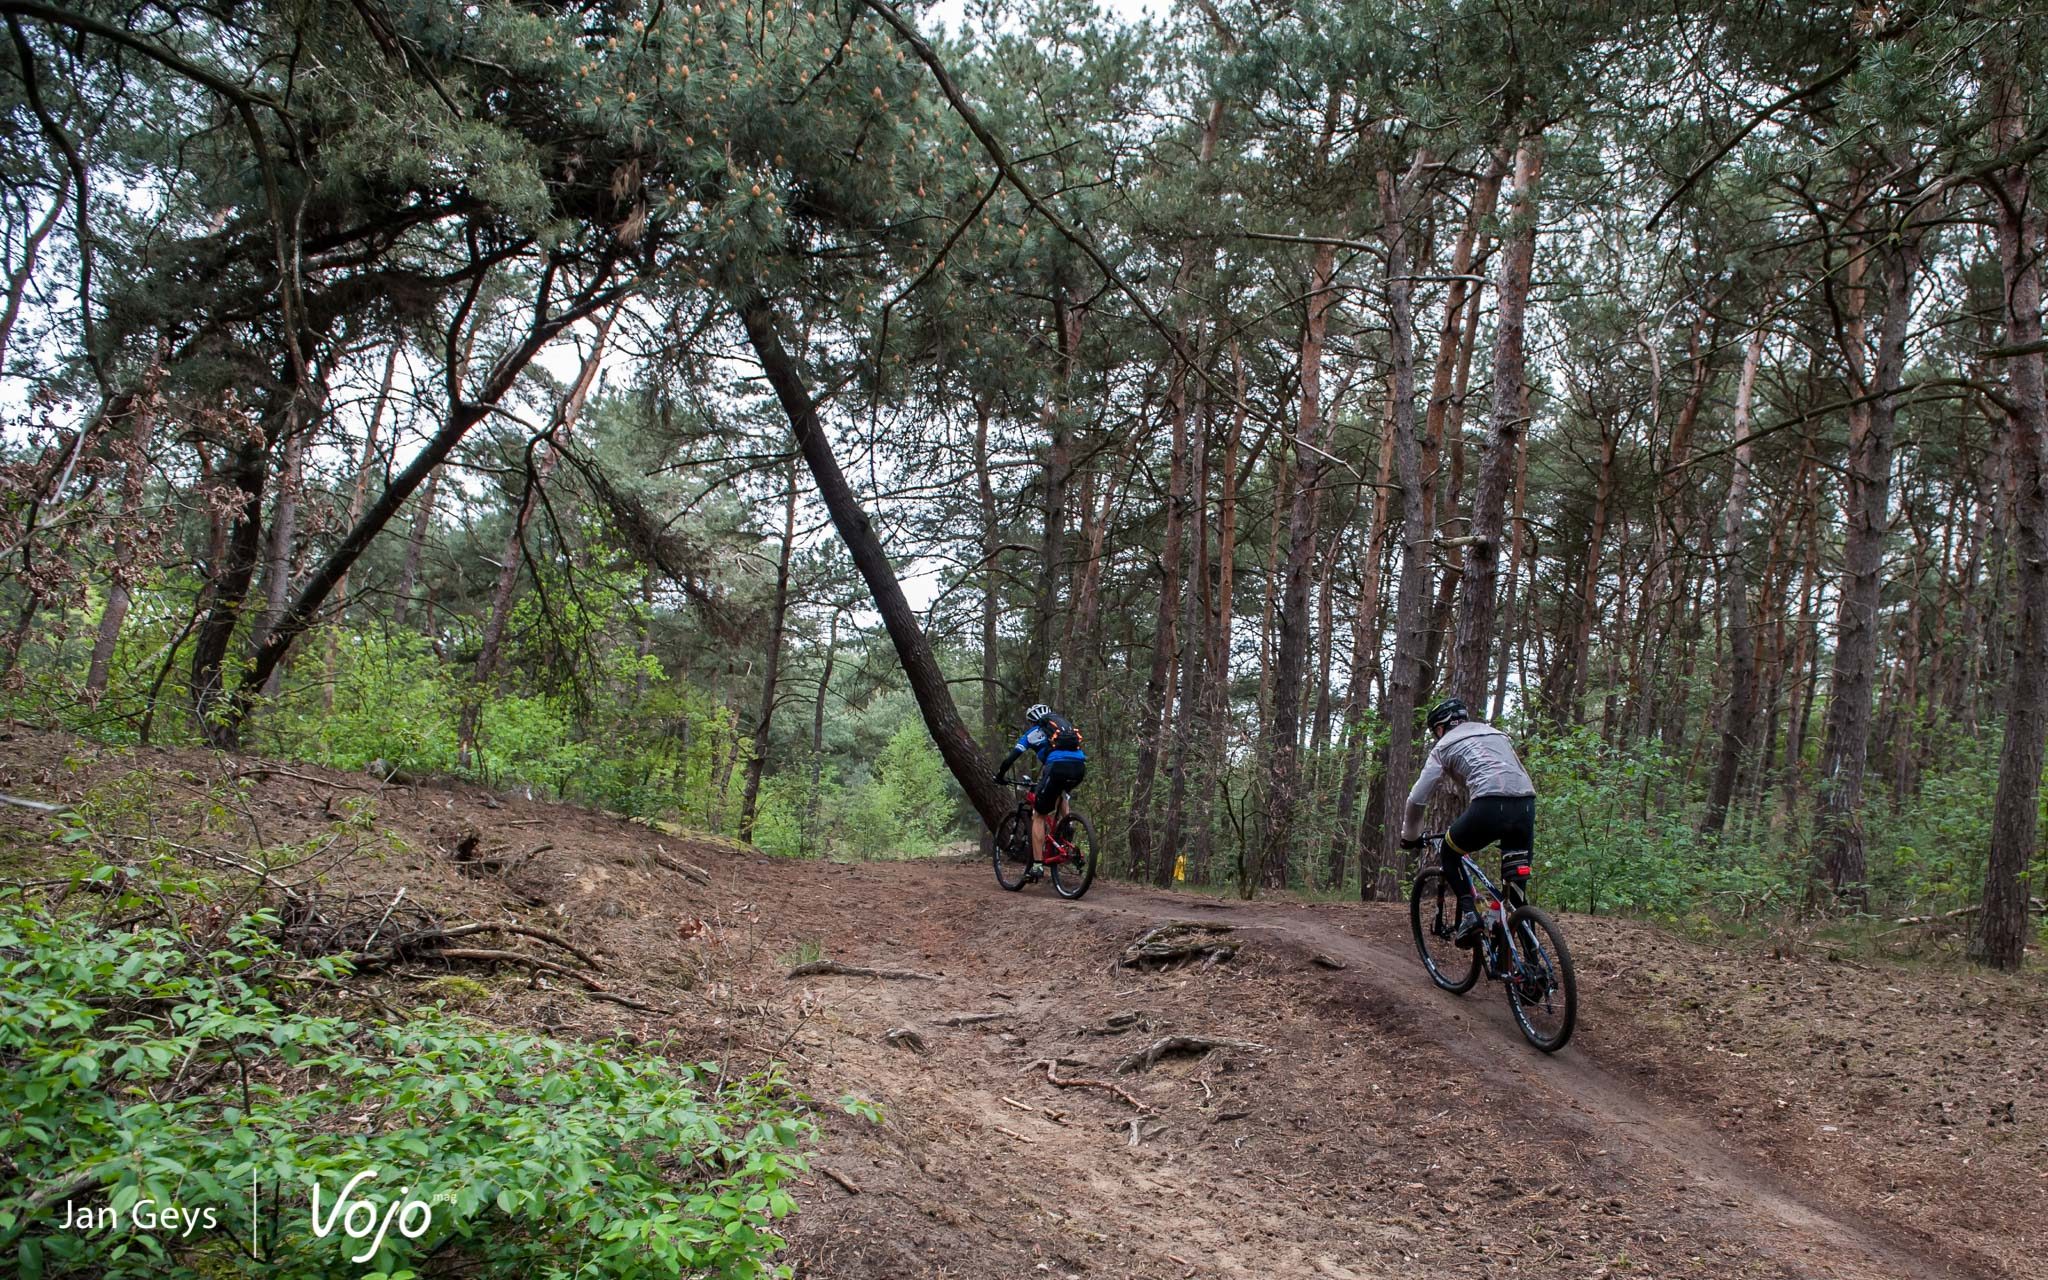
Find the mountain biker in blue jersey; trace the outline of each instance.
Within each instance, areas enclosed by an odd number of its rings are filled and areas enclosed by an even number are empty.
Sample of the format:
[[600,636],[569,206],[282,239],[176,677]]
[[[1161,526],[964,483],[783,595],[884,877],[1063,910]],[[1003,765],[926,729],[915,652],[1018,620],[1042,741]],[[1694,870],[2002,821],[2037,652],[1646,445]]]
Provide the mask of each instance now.
[[1027,724],[992,779],[999,785],[1008,785],[1010,767],[1027,751],[1033,752],[1040,763],[1041,775],[1037,783],[1032,825],[1031,856],[1034,873],[1044,854],[1048,821],[1055,810],[1065,813],[1067,796],[1086,776],[1086,759],[1081,733],[1072,722],[1043,703],[1036,703],[1026,710]]
[[1488,723],[1472,719],[1461,699],[1447,698],[1430,712],[1425,725],[1435,740],[1407,802],[1402,846],[1416,849],[1426,806],[1439,781],[1448,774],[1464,791],[1468,806],[1446,831],[1440,853],[1444,874],[1455,891],[1459,919],[1454,936],[1459,948],[1471,948],[1480,930],[1472,884],[1464,869],[1463,858],[1499,841],[1504,875],[1526,877],[1533,846],[1536,790],[1506,734]]

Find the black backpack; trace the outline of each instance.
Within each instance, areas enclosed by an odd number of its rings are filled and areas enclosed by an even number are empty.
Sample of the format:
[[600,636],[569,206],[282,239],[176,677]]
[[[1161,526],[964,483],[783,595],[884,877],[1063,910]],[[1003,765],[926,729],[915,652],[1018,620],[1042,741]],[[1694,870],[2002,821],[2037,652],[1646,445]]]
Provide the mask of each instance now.
[[1040,723],[1048,735],[1049,750],[1068,751],[1079,751],[1083,749],[1083,734],[1068,718],[1054,712]]

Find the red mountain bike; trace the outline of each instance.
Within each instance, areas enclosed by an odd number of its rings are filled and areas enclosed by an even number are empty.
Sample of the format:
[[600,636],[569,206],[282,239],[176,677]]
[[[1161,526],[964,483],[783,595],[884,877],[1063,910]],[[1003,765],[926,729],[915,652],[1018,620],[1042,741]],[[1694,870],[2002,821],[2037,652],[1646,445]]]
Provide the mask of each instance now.
[[1009,785],[1019,793],[1018,807],[1002,818],[995,831],[991,855],[997,882],[1005,890],[1016,891],[1041,878],[1049,878],[1057,894],[1068,899],[1079,899],[1091,886],[1097,866],[1090,824],[1084,815],[1068,807],[1048,833],[1044,861],[1035,864],[1031,859],[1032,813],[1036,795],[1035,782],[1014,779]]

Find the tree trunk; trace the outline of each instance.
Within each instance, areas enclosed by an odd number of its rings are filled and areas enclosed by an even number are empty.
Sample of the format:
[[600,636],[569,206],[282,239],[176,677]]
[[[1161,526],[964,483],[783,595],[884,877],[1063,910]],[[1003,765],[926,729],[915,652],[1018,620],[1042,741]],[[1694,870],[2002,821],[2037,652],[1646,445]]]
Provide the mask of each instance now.
[[809,855],[811,836],[815,832],[821,799],[825,705],[836,659],[836,644],[841,615],[841,609],[835,609],[830,624],[825,660],[817,686],[812,720],[810,773],[801,846],[803,853]]
[[[2009,504],[2017,585],[2016,645],[2004,702],[2006,718],[1992,821],[1991,850],[1969,955],[1979,963],[2009,971],[2020,968],[2029,936],[2029,864],[2038,849],[2038,795],[2042,772],[2044,732],[2048,732],[2048,493],[2048,371],[2043,371],[2040,256],[2048,246],[2048,218],[2032,195],[2028,167],[2016,164],[1996,170],[1992,184],[2006,308],[2006,346],[2024,353],[2009,358],[2007,374],[2011,400],[2007,477],[2016,484]],[[2002,161],[2017,149],[2024,135],[2021,96],[2009,73],[1998,79],[1992,133]]]
[[[135,540],[123,530],[116,532],[107,602],[99,622],[91,654],[85,692],[88,700],[96,702],[106,690],[115,649],[132,601],[132,588],[135,575]],[[148,474],[148,450],[157,412],[157,391],[164,367],[161,352],[147,371],[130,405],[133,417],[122,474],[121,517],[127,522],[136,522],[145,499]]]
[[[1236,556],[1239,472],[1238,464],[1246,417],[1246,394],[1248,375],[1237,338],[1231,341],[1234,386],[1234,408],[1219,473],[1221,480],[1218,514],[1216,589],[1209,639],[1206,722],[1215,733],[1207,747],[1213,754],[1216,775],[1223,775],[1229,753],[1232,699],[1232,630],[1234,610],[1234,569]],[[1206,819],[1196,827],[1195,863],[1198,878],[1206,884],[1213,846],[1215,825]]]
[[[1169,379],[1167,411],[1169,422],[1169,479],[1164,537],[1160,561],[1160,581],[1150,664],[1140,707],[1139,739],[1134,784],[1131,795],[1129,837],[1130,873],[1135,879],[1157,874],[1152,845],[1152,802],[1166,710],[1168,672],[1176,640],[1184,513],[1188,501],[1186,370],[1176,365]],[[1171,859],[1172,850],[1160,850],[1161,859]]]
[[1729,651],[1730,688],[1721,723],[1719,755],[1700,827],[1702,834],[1718,835],[1723,831],[1742,758],[1755,718],[1755,653],[1751,629],[1744,548],[1744,534],[1751,476],[1752,446],[1749,439],[1754,391],[1764,340],[1764,328],[1760,323],[1750,338],[1738,384],[1732,431],[1736,444],[1722,523],[1722,598]]
[[[1000,612],[998,568],[1001,549],[999,514],[994,495],[988,446],[988,431],[991,403],[985,398],[977,398],[974,458],[981,522],[981,570],[982,604],[980,645],[981,671],[981,723],[984,748],[993,756],[1001,751],[1004,725],[999,711],[1004,702],[1000,685],[998,627]],[[982,853],[987,856],[992,850],[993,829],[985,827],[982,834]],[[819,710],[822,715],[822,692]]]
[[1551,712],[1557,723],[1583,723],[1582,705],[1589,663],[1593,623],[1598,611],[1598,588],[1614,485],[1615,462],[1619,433],[1603,417],[1600,421],[1601,454],[1573,628],[1566,642],[1561,683]]
[[1057,381],[1041,412],[1041,421],[1050,436],[1043,479],[1044,520],[1040,554],[1037,603],[1031,620],[1031,639],[1024,670],[1024,680],[1039,682],[1039,690],[1051,689],[1052,625],[1059,615],[1060,581],[1065,569],[1065,510],[1071,462],[1071,425],[1069,411],[1074,366],[1077,362],[1083,311],[1067,300],[1063,292],[1053,303],[1053,320],[1059,356]]
[[424,492],[415,510],[395,594],[393,621],[397,627],[405,627],[423,564],[426,540],[431,529],[437,502],[439,476],[437,472],[428,478]]
[[[1529,450],[1525,447],[1517,450],[1509,561],[1505,585],[1504,615],[1511,620],[1516,618],[1518,593],[1527,537],[1525,517]],[[1499,659],[1496,671],[1490,719],[1497,722],[1504,716],[1507,689],[1510,653],[1519,649],[1511,643],[1521,628],[1502,628]],[[1526,682],[1518,691],[1518,695],[1526,697]],[[1523,409],[1526,416],[1526,396]]]
[[1514,196],[1508,244],[1502,257],[1497,295],[1491,431],[1473,499],[1472,522],[1460,584],[1460,614],[1448,688],[1474,710],[1484,705],[1489,683],[1488,661],[1492,653],[1505,510],[1509,481],[1526,432],[1528,395],[1525,377],[1524,322],[1537,230],[1537,195],[1544,158],[1541,134],[1522,137],[1514,159]]
[[[1859,910],[1867,901],[1864,837],[1860,811],[1868,751],[1877,656],[1877,626],[1883,581],[1883,562],[1899,383],[1904,370],[1913,276],[1918,264],[1919,227],[1887,231],[1880,252],[1886,269],[1884,309],[1880,324],[1878,360],[1868,385],[1858,389],[1877,398],[1852,410],[1846,485],[1843,569],[1827,714],[1827,733],[1820,767],[1821,805],[1816,818],[1816,845],[1822,875],[1835,895]],[[1861,383],[1860,323],[1850,325],[1852,382]],[[1852,298],[1862,291],[1852,282]]]
[[1177,623],[1179,683],[1176,699],[1180,718],[1180,730],[1169,739],[1167,762],[1168,790],[1159,855],[1153,864],[1153,882],[1163,888],[1174,883],[1175,863],[1182,858],[1183,818],[1187,796],[1187,771],[1190,747],[1209,741],[1212,729],[1202,685],[1204,638],[1202,634],[1200,604],[1207,578],[1207,530],[1206,509],[1209,476],[1208,433],[1209,398],[1203,393],[1198,421],[1192,440],[1190,513],[1195,517],[1194,535],[1182,538],[1183,564],[1180,615]]
[[1309,601],[1328,434],[1321,398],[1321,370],[1328,314],[1336,296],[1331,289],[1336,246],[1321,242],[1312,251],[1305,327],[1299,353],[1299,406],[1286,541],[1287,553],[1283,571],[1270,719],[1262,721],[1269,781],[1266,830],[1257,879],[1267,887],[1283,888],[1289,881],[1294,819],[1299,800],[1300,775],[1299,752],[1301,699],[1308,649]]
[[764,669],[761,697],[753,734],[752,751],[747,766],[737,835],[743,841],[752,842],[759,794],[767,757],[785,637],[797,503],[796,461],[792,457],[785,507],[785,516],[770,623],[770,631],[764,654]]
[[1333,885],[1342,883],[1356,838],[1355,821],[1358,794],[1368,746],[1364,720],[1368,704],[1370,673],[1378,669],[1381,628],[1380,601],[1391,506],[1388,499],[1394,447],[1392,400],[1389,396],[1383,415],[1377,479],[1372,491],[1373,506],[1360,567],[1360,588],[1354,616],[1350,678],[1347,694],[1341,748],[1345,756],[1328,859],[1328,877]]
[[1400,822],[1396,815],[1396,798],[1416,773],[1416,710],[1422,691],[1422,662],[1431,593],[1431,544],[1422,463],[1421,425],[1415,412],[1414,327],[1412,303],[1409,182],[1398,183],[1385,169],[1378,175],[1386,260],[1386,291],[1389,304],[1395,471],[1402,498],[1401,567],[1396,598],[1395,641],[1384,706],[1387,735],[1375,784],[1372,824],[1361,843],[1361,898],[1393,898],[1398,886]]
[[751,344],[780,403],[835,526],[867,586],[893,644],[927,728],[939,752],[978,814],[993,828],[1009,807],[988,776],[988,763],[958,713],[945,676],[909,604],[877,534],[840,467],[799,369],[785,350],[771,304],[755,293],[738,296],[735,304]]
[[[367,498],[368,483],[375,462],[382,421],[389,404],[400,347],[394,342],[389,350],[378,393],[367,428],[362,451],[358,459],[345,519],[351,528],[360,518]],[[333,688],[338,666],[340,625],[344,621],[349,587],[349,575],[345,572],[336,582],[333,595],[333,619],[336,625],[328,629],[325,665],[327,674],[322,689],[323,710],[332,711]]]

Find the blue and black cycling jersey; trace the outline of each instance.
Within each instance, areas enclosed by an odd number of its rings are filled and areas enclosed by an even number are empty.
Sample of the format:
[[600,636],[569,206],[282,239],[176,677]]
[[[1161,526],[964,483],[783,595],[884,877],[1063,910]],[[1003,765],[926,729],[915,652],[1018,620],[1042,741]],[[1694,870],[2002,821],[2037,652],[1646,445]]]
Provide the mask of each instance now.
[[1032,751],[1037,754],[1041,763],[1046,764],[1064,760],[1086,760],[1086,754],[1082,746],[1081,735],[1065,717],[1055,713],[1044,721],[1028,726],[1020,736],[1015,746],[1016,752]]
[[1000,771],[1006,773],[1011,764],[1026,751],[1035,753],[1042,767],[1065,761],[1086,761],[1081,732],[1064,716],[1054,713],[1041,720],[1028,725],[1020,735]]

